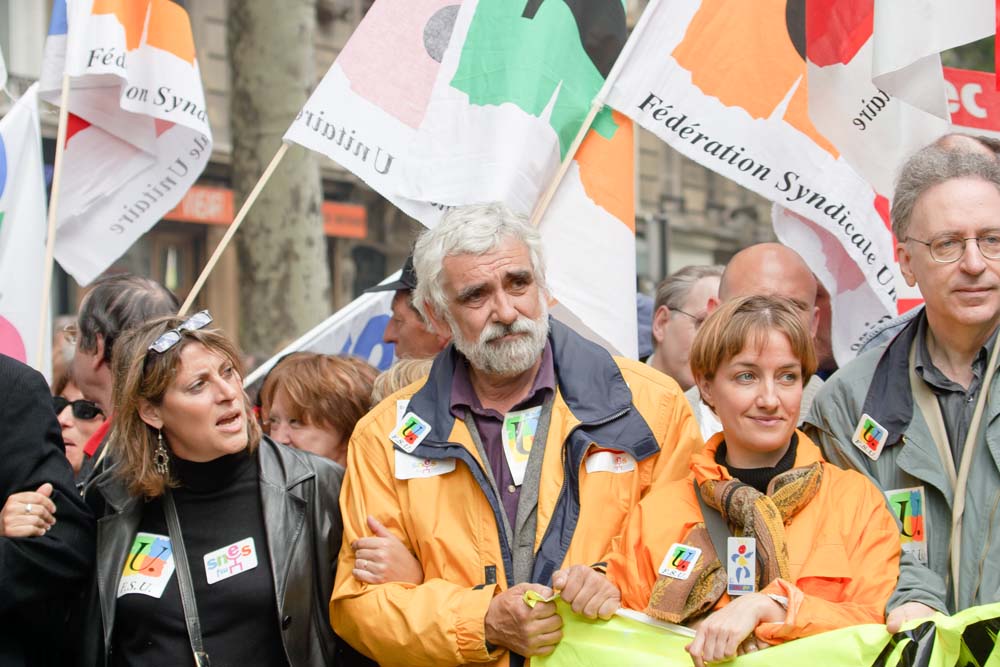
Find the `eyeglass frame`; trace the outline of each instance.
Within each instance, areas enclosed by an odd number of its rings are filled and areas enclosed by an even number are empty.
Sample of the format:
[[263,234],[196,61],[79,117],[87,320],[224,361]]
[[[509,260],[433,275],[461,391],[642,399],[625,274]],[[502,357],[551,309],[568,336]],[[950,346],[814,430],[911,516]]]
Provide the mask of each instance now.
[[[984,236],[990,235],[1000,236],[1000,233],[990,234],[984,233],[983,236],[965,237],[961,237],[957,234],[944,233],[933,238],[929,241],[926,241],[910,236],[903,242],[914,241],[927,247],[931,258],[935,262],[941,264],[950,264],[958,262],[963,258],[966,250],[968,240],[975,240],[977,248],[984,259],[993,261],[1000,260],[1000,253],[996,257],[992,257],[983,252],[980,241]],[[961,251],[955,259],[949,260],[944,260],[938,259],[933,250],[933,245],[937,240],[949,238],[962,241]],[[992,230],[996,232],[1000,232],[1000,230]]]
[[[90,421],[100,416],[105,416],[103,410],[94,402],[83,398],[72,401],[62,396],[52,395],[53,407],[57,416],[61,414],[68,406],[70,408],[74,419],[80,419],[86,421]],[[88,417],[78,414],[77,409],[78,404],[87,407],[92,407],[96,414],[90,417]],[[59,402],[63,404],[59,408]]]
[[68,344],[75,346],[79,340],[80,334],[79,328],[77,322],[72,322],[62,327],[61,331]]
[[686,316],[690,318],[693,322],[696,330],[700,327],[708,317],[707,313],[704,317],[697,317],[681,309],[677,308],[670,308],[671,313],[675,312]]
[[147,347],[147,352],[156,352],[161,354],[167,351],[177,344],[182,339],[184,331],[194,331],[202,329],[213,322],[213,318],[207,309],[193,314],[178,326],[163,333],[151,344]]

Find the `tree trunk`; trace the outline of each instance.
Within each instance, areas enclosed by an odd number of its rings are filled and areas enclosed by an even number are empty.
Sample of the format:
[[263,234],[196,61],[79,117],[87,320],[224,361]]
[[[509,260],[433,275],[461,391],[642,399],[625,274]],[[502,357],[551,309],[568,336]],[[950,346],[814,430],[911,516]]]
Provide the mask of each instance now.
[[[261,361],[275,352],[278,345],[304,333],[329,314],[329,271],[321,217],[322,189],[317,155],[296,145],[290,148],[236,236],[240,266],[241,342],[244,351]],[[243,201],[280,146],[281,138],[315,86],[314,44],[316,0],[229,0],[228,7],[227,39],[230,68],[230,123],[232,142],[232,182],[237,201]]]

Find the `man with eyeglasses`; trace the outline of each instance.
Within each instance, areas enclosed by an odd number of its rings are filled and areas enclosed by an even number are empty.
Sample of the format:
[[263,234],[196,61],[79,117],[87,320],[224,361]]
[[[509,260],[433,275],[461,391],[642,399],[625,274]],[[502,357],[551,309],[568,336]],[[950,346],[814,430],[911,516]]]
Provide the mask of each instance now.
[[656,289],[652,326],[653,353],[646,363],[673,378],[684,392],[695,385],[689,362],[689,353],[696,331],[707,315],[709,298],[717,298],[720,280],[724,267],[691,265],[680,269],[662,281]]
[[115,342],[124,331],[157,317],[175,314],[180,306],[176,296],[164,287],[151,279],[131,274],[116,274],[96,281],[83,299],[79,310],[76,326],[66,330],[66,336],[75,346],[72,368],[74,380],[86,399],[93,401],[108,418],[102,427],[85,446],[85,457],[78,479],[85,483],[102,455],[104,442],[113,419],[111,360]]
[[898,586],[888,605],[888,629],[894,633],[907,620],[929,616],[935,611],[947,613],[1000,600],[1000,472],[1000,382],[995,381],[997,325],[1000,320],[1000,165],[990,156],[933,145],[920,150],[906,162],[898,179],[891,215],[901,273],[909,285],[918,285],[926,305],[889,343],[865,353],[836,373],[816,397],[806,430],[831,462],[863,472],[878,484],[899,521],[903,555]]
[[[713,312],[722,303],[741,297],[757,295],[779,296],[790,300],[794,303],[804,325],[815,339],[818,330],[817,283],[814,275],[800,255],[792,249],[778,243],[762,243],[747,247],[734,255],[726,266],[721,278],[717,296],[710,296],[707,305],[707,315]],[[707,440],[723,429],[717,415],[702,401],[697,386],[693,386],[684,393],[692,405],[703,438]],[[800,421],[807,415],[813,398],[823,382],[819,376],[813,374],[803,391],[800,413]]]

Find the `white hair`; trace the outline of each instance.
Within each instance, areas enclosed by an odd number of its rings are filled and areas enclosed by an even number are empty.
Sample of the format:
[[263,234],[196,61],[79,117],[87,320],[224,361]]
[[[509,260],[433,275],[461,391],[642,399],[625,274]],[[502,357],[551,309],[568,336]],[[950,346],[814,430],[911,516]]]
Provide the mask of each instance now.
[[418,280],[412,299],[413,305],[424,318],[429,320],[428,310],[431,309],[442,315],[447,312],[447,299],[444,293],[442,274],[444,258],[459,255],[482,255],[497,249],[509,238],[524,243],[528,250],[535,281],[541,290],[545,290],[545,276],[541,237],[537,229],[530,225],[525,217],[514,213],[500,201],[454,208],[448,211],[436,226],[423,232],[417,239],[413,252],[414,267]]

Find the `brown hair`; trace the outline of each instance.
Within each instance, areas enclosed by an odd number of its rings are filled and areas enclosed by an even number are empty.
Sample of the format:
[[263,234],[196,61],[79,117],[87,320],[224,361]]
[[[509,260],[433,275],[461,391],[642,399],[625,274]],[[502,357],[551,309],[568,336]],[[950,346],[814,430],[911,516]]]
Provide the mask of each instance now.
[[802,366],[803,384],[807,383],[818,366],[811,336],[801,319],[800,311],[792,300],[776,296],[753,295],[729,300],[713,312],[698,330],[691,347],[690,358],[691,371],[696,378],[713,379],[716,371],[727,360],[738,354],[748,345],[764,346],[770,332],[779,331],[788,338],[792,351]]
[[[114,416],[109,445],[117,460],[116,473],[125,483],[131,495],[152,498],[162,495],[166,488],[176,486],[169,473],[165,476],[156,472],[153,461],[158,439],[157,430],[142,421],[139,410],[142,399],[159,406],[176,375],[182,350],[191,343],[199,343],[228,360],[241,378],[244,374],[240,353],[233,342],[219,329],[183,330],[180,341],[162,353],[150,352],[148,348],[162,334],[180,325],[185,318],[170,316],[155,319],[126,332],[118,341],[113,357],[113,394]],[[248,451],[255,451],[261,436],[260,428],[252,412],[252,404],[244,394],[245,419],[247,424]]]
[[368,410],[375,369],[359,360],[307,352],[300,352],[286,357],[267,377],[260,391],[261,415],[263,422],[267,423],[271,405],[279,392],[286,397],[291,406],[290,418],[298,419],[308,424],[336,429],[345,440],[349,438],[357,422]]
[[53,383],[51,389],[52,396],[57,396],[61,395],[68,385],[72,384],[75,386],[72,369],[72,364],[65,366],[65,370],[56,377],[53,378]]
[[371,402],[373,406],[377,404],[393,393],[428,375],[433,362],[433,358],[426,358],[422,359],[399,359],[388,369],[379,375],[375,380],[372,393]]

